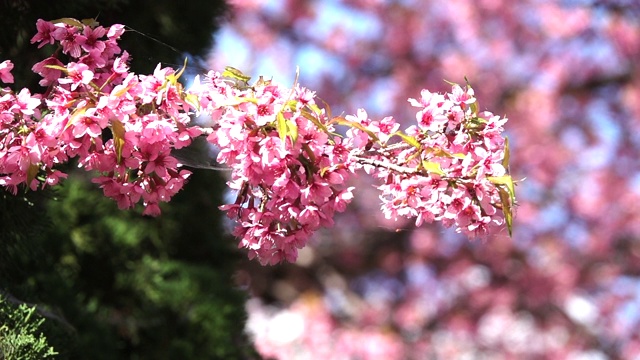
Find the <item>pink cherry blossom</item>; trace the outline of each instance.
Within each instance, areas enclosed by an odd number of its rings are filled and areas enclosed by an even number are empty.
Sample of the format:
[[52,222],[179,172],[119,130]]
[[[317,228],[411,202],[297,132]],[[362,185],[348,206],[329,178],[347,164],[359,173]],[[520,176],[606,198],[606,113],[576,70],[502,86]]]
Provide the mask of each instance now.
[[61,84],[71,84],[71,91],[76,90],[76,88],[82,84],[87,85],[93,80],[94,76],[93,72],[90,70],[88,65],[83,63],[72,63],[74,62],[68,64],[67,69],[67,77],[59,79],[58,82]]
[[25,115],[34,115],[36,108],[40,105],[41,101],[38,95],[33,96],[28,89],[24,88],[19,92],[15,98],[15,102],[9,110],[15,113],[21,113]]
[[13,68],[13,64],[10,60],[6,60],[0,63],[0,81],[4,82],[5,83],[13,83],[14,81],[13,74],[12,76],[11,71]]
[[58,59],[53,57],[48,58],[35,64],[32,68],[33,71],[38,74],[43,78],[39,83],[42,86],[47,86],[58,80],[61,76],[62,72],[59,68],[64,66]]
[[38,49],[48,44],[54,44],[56,40],[53,35],[53,33],[57,28],[53,23],[46,21],[42,19],[38,19],[36,23],[37,33],[31,40],[31,44],[38,43]]

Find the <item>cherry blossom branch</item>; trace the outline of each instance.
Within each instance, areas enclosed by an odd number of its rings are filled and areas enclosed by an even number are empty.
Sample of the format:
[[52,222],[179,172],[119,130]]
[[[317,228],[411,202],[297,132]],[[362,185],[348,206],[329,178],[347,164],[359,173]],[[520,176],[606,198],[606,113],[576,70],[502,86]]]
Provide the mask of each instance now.
[[366,165],[370,165],[386,169],[400,174],[413,175],[418,175],[422,173],[418,168],[413,168],[394,164],[387,161],[384,161],[372,158],[368,158],[353,154],[352,153],[351,158],[361,164]]
[[[479,112],[472,87],[453,84],[451,93],[441,94],[422,90],[420,99],[408,99],[418,110],[415,124],[401,131],[393,116],[373,121],[362,108],[354,115],[329,118],[328,111],[317,105],[314,93],[296,83],[289,88],[263,78],[251,84],[249,77],[232,68],[196,77],[188,90],[178,81],[184,71],[157,66],[153,74],[143,75],[129,72],[128,55],[116,43],[125,30],[121,24],[105,28],[66,18],[54,23],[38,20],[32,43],[59,45],[57,53],[32,67],[42,78],[40,84],[48,87],[44,94],[31,94],[27,88],[16,93],[5,87],[0,92],[0,185],[16,194],[20,185],[33,190],[54,185],[67,176],[55,168],[75,158],[83,169],[96,173],[93,181],[124,210],[142,202],[145,215],[160,215],[159,203],[169,201],[182,187],[191,173],[183,168],[176,151],[189,145],[195,137],[203,136],[219,150],[216,161],[230,170],[228,187],[239,194],[235,203],[220,206],[237,224],[233,232],[251,257],[265,264],[296,260],[298,251],[319,228],[332,226],[335,212],[342,212],[353,198],[353,188],[345,185],[360,169],[381,180],[381,209],[387,218],[414,217],[417,225],[437,220],[471,237],[485,236],[505,226],[510,230],[515,199],[514,183],[507,172],[509,158],[508,144],[502,135],[505,120],[488,112]],[[13,83],[11,61],[0,62],[0,82]],[[208,128],[193,126],[190,118],[199,115],[209,116],[217,125]],[[339,135],[335,126],[347,126],[346,136]],[[103,137],[104,130],[110,130],[111,136]],[[398,142],[386,144],[393,137]]]

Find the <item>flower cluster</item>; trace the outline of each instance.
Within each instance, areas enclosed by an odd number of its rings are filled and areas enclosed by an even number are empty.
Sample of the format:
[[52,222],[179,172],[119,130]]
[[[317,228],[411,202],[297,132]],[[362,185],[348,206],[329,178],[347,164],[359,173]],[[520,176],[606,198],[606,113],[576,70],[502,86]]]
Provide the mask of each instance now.
[[[54,168],[76,157],[80,167],[99,172],[93,181],[101,186],[105,195],[116,200],[120,209],[130,208],[142,200],[145,207],[145,214],[156,215],[160,212],[158,202],[169,200],[183,185],[190,172],[180,169],[177,160],[170,155],[171,149],[188,145],[193,137],[201,135],[196,128],[186,128],[190,120],[188,113],[189,108],[174,69],[157,67],[152,75],[144,76],[128,72],[128,54],[119,48],[117,41],[124,32],[122,25],[92,27],[72,19],[65,19],[55,24],[41,20],[37,22],[38,33],[31,39],[41,47],[47,44],[58,44],[67,64],[52,56],[34,65],[32,70],[42,76],[41,85],[49,87],[45,94],[32,95],[27,88],[16,94],[4,88],[0,100],[0,184],[16,194],[18,185],[23,183],[34,190],[41,186],[54,185],[66,175]],[[12,82],[10,62],[5,61],[1,67],[2,82]]]
[[[234,233],[240,240],[240,246],[248,249],[250,258],[257,257],[261,263],[273,264],[282,260],[295,261],[298,249],[302,248],[313,233],[321,227],[332,226],[335,211],[343,211],[352,197],[352,188],[344,184],[354,168],[349,167],[349,151],[341,143],[341,139],[333,134],[334,128],[325,112],[316,105],[313,92],[299,86],[287,89],[270,81],[262,80],[250,87],[241,79],[226,79],[216,72],[210,72],[205,82],[191,90],[199,95],[203,110],[213,115],[217,124],[207,139],[220,149],[217,161],[230,167],[232,171],[228,186],[238,194],[235,203],[222,206],[230,218],[238,221]],[[228,70],[223,75],[234,75]]]
[[[507,221],[507,228],[511,229],[511,206],[513,202],[513,183],[506,170],[508,159],[508,144],[502,134],[505,119],[488,112],[479,112],[473,90],[470,86],[462,87],[454,83],[451,93],[441,94],[423,90],[420,99],[409,99],[410,104],[419,109],[416,116],[417,124],[409,127],[403,132],[396,131],[399,127],[392,118],[386,118],[379,122],[370,120],[364,110],[359,110],[358,116],[347,116],[346,120],[356,125],[348,133],[351,139],[353,160],[383,182],[378,188],[381,192],[382,210],[387,218],[395,220],[399,217],[416,218],[417,227],[425,222],[440,221],[447,227],[455,225],[457,231],[472,237],[484,236]],[[402,138],[399,142],[389,143],[390,134]]]
[[[424,90],[420,100],[410,99],[412,105],[418,107],[417,124],[402,132],[392,116],[372,122],[363,109],[356,116],[334,117],[316,104],[314,92],[295,84],[291,89],[262,78],[250,85],[250,78],[230,67],[221,74],[211,71],[202,82],[197,76],[191,89],[185,91],[178,80],[183,72],[157,66],[152,75],[139,75],[129,71],[127,51],[122,52],[117,43],[125,28],[118,24],[108,28],[67,18],[54,23],[39,20],[32,43],[58,45],[56,54],[34,65],[32,70],[42,76],[41,85],[48,87],[44,94],[31,94],[27,88],[16,93],[8,88],[0,88],[0,184],[15,194],[22,183],[32,190],[56,184],[67,175],[55,168],[75,158],[80,166],[97,174],[93,180],[124,210],[142,202],[147,216],[160,214],[159,202],[167,201],[182,188],[189,174],[170,152],[190,144],[193,138],[203,135],[219,149],[217,161],[232,170],[228,185],[236,194],[236,202],[220,207],[237,223],[234,232],[243,248],[265,265],[297,259],[297,252],[319,228],[332,225],[335,212],[344,211],[353,196],[353,188],[346,185],[347,179],[361,168],[380,179],[382,210],[388,218],[417,217],[416,224],[438,220],[472,236],[483,235],[504,222],[511,231],[511,208],[515,201],[512,180],[506,170],[508,163],[508,146],[501,134],[506,120],[479,110],[471,88],[454,85],[451,94],[437,94]],[[210,129],[191,125],[191,115],[209,115],[217,124]],[[11,61],[0,62],[0,82],[13,82]],[[336,132],[335,125],[349,126],[344,138]]]

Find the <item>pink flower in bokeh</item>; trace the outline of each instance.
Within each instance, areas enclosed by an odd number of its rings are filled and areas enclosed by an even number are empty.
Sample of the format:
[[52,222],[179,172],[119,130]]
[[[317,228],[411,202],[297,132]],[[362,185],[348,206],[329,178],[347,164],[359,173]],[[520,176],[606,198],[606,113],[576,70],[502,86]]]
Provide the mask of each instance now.
[[14,81],[13,75],[11,74],[11,70],[12,70],[14,66],[12,62],[8,60],[6,60],[0,63],[0,81],[4,82],[5,83],[13,83]]
[[57,81],[61,84],[71,84],[71,90],[73,91],[77,89],[81,84],[86,85],[92,81],[94,77],[94,73],[90,70],[88,65],[83,63],[72,63],[67,64],[67,77],[61,78]]

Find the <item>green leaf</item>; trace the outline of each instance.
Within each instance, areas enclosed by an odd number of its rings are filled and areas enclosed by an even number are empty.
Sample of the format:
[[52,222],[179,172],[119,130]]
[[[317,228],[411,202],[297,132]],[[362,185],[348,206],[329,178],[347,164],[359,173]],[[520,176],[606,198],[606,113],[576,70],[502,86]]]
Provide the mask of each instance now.
[[82,24],[83,24],[92,28],[98,27],[100,25],[96,18],[87,18],[81,20]]
[[509,168],[510,155],[509,142],[508,137],[505,137],[504,157],[502,163],[503,166],[507,171]]
[[283,107],[283,109],[287,109],[292,111],[296,111],[298,103],[298,101],[296,100],[287,100]]
[[477,116],[479,109],[478,101],[476,98],[476,101],[471,104],[470,105],[471,110],[475,117],[476,116]]
[[341,116],[337,116],[339,117],[334,117],[331,121],[339,124],[356,128],[368,134],[370,138],[376,142],[379,142],[379,138],[370,130],[365,127],[360,123],[353,121],[348,120]]
[[434,173],[443,176],[447,174],[441,169],[441,165],[439,163],[423,160],[422,162],[422,166],[426,171],[430,173]]
[[82,22],[76,19],[72,18],[61,18],[59,19],[53,20],[50,22],[54,24],[61,23],[79,28],[83,28],[84,26]]
[[[312,122],[320,129],[324,132],[329,135],[331,135],[331,134],[326,126],[308,110],[306,109],[302,109],[301,111],[301,115]],[[318,115],[320,115],[319,112]]]
[[510,194],[502,188],[498,188],[502,205],[502,209],[507,227],[510,238],[512,236],[513,216],[511,204],[510,199]]
[[226,66],[224,72],[223,70],[222,76],[241,81],[242,82],[247,83],[250,81],[251,77],[244,74],[239,70],[230,66]]
[[28,168],[27,171],[26,176],[27,174],[27,181],[26,185],[28,190],[32,181],[36,176],[39,170],[39,166],[36,164],[31,163]]
[[496,185],[501,185],[506,186],[507,189],[509,193],[511,201],[511,203],[515,203],[515,189],[513,180],[511,176],[507,174],[508,175],[498,176],[496,177],[492,176],[488,176],[487,179],[491,182]]
[[306,106],[313,111],[318,116],[322,114],[322,109],[315,104],[310,104]]
[[443,81],[451,86],[459,85],[457,83],[449,81],[445,79],[443,79]]
[[68,69],[65,67],[57,65],[45,65],[46,68],[54,69],[62,71],[66,74],[68,73]]
[[176,84],[178,80],[184,72],[187,66],[188,58],[185,57],[184,64],[183,66],[178,72],[167,76],[168,81],[173,85],[177,85]]
[[257,104],[259,99],[255,98],[245,97],[240,97],[236,96],[222,103],[217,104],[217,108],[220,108],[232,106],[236,106],[246,102]]
[[117,163],[120,164],[122,155],[122,151],[125,141],[125,134],[126,132],[123,124],[118,120],[111,120],[111,130],[112,130],[114,146],[117,158]]
[[413,137],[405,134],[401,131],[398,131],[393,134],[401,137],[405,142],[419,150],[421,149],[421,146],[419,142]]
[[190,105],[195,109],[200,109],[200,104],[198,96],[194,94],[190,93],[185,93],[184,97],[184,101],[188,103]]
[[461,153],[456,153],[452,154],[442,149],[430,147],[428,147],[424,149],[435,156],[452,158],[465,159],[466,155],[465,155]]
[[280,138],[284,145],[285,140],[287,135],[287,121],[284,117],[283,113],[279,111],[276,117],[276,128],[278,132]]
[[290,138],[293,146],[296,142],[298,137],[298,128],[296,122],[291,120],[286,120],[287,134]]
[[515,204],[515,191],[513,179],[510,175],[504,175],[502,176],[494,177],[490,176],[486,178],[497,186],[499,192],[503,212],[510,236],[511,236],[512,232],[512,227],[513,217],[512,208]]
[[[332,114],[330,105],[325,101],[321,98],[317,98],[324,104],[325,111],[326,109],[326,114],[327,118],[331,119],[332,118]],[[314,104],[313,106],[317,107],[319,111],[318,113],[319,115],[321,111],[319,107],[318,107]]]
[[86,111],[89,107],[88,105],[82,108],[76,108],[71,114],[67,123],[65,126],[64,130],[65,130],[78,121],[78,119],[82,117],[86,112]]

